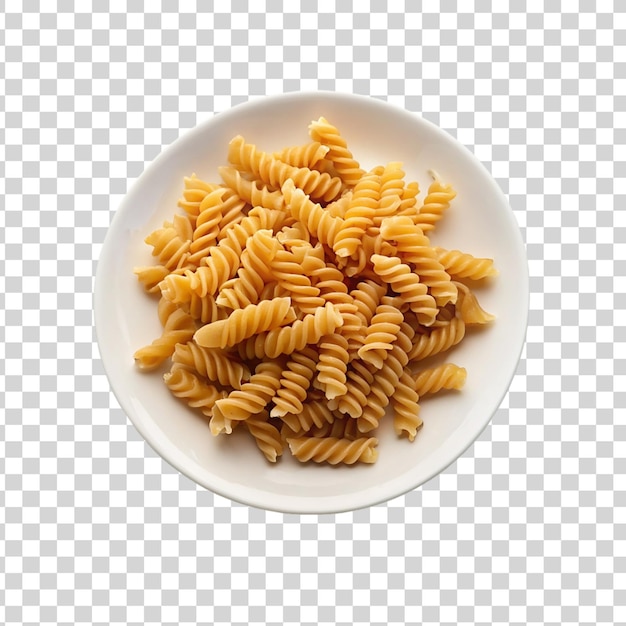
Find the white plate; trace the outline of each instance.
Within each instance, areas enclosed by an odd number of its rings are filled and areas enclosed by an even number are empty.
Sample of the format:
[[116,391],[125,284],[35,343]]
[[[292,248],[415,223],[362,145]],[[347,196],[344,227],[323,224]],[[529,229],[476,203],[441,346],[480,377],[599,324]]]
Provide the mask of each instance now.
[[[142,436],[168,462],[197,483],[221,495],[252,506],[292,513],[333,513],[373,505],[410,491],[441,472],[467,449],[487,425],[511,383],[524,341],[528,308],[528,273],[524,246],[516,221],[503,193],[480,162],[454,138],[417,115],[375,99],[345,94],[317,92],[291,94],[255,100],[216,116],[181,137],[155,160],[134,185],[115,215],[103,247],[96,278],[95,315],[98,340],[104,366],[117,399]],[[160,335],[155,299],[145,295],[131,269],[155,262],[143,238],[179,210],[175,205],[182,192],[182,178],[194,172],[203,179],[218,181],[217,167],[226,163],[227,143],[238,133],[268,152],[307,141],[308,124],[323,114],[342,131],[357,159],[367,168],[390,161],[403,161],[408,180],[418,180],[423,193],[429,182],[427,170],[433,169],[459,193],[433,235],[432,243],[495,259],[500,275],[477,293],[482,306],[498,317],[494,325],[473,333],[439,361],[449,360],[467,368],[468,376],[464,391],[423,400],[421,412],[424,424],[414,443],[396,437],[389,421],[381,423],[378,462],[372,465],[334,467],[314,464],[300,464],[286,452],[275,466],[265,462],[248,433],[234,431],[233,436],[212,437],[206,423],[169,394],[158,373],[143,374],[134,367],[133,352]]]

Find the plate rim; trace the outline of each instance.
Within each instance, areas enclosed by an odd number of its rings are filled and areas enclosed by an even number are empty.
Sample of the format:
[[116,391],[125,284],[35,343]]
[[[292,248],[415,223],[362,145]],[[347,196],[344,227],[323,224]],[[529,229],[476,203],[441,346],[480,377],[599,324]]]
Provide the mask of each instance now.
[[[527,251],[521,229],[507,198],[491,173],[472,151],[449,132],[417,113],[377,97],[352,93],[323,90],[305,90],[255,97],[214,114],[184,132],[158,154],[128,187],[112,218],[103,241],[96,269],[93,293],[94,327],[99,354],[111,391],[127,417],[148,445],[169,465],[203,488],[222,497],[244,505],[286,514],[313,515],[335,514],[367,508],[399,497],[424,485],[456,462],[477,440],[491,422],[512,384],[526,341],[528,326],[530,295],[530,280]],[[268,503],[268,493],[238,483],[234,494],[228,488],[231,483],[213,474],[216,483],[208,481],[195,468],[206,469],[176,448],[155,424],[146,421],[135,415],[119,384],[114,384],[117,378],[106,358],[107,349],[103,344],[103,321],[107,260],[115,250],[112,242],[128,209],[128,198],[176,147],[192,140],[193,136],[231,116],[262,102],[296,100],[320,96],[340,100],[366,101],[382,109],[394,109],[396,113],[430,127],[436,134],[444,136],[482,168],[495,194],[506,211],[518,247],[523,256],[523,294],[524,310],[515,352],[511,354],[511,373],[506,376],[508,383],[492,402],[493,406],[484,412],[484,417],[460,428],[448,441],[446,449],[453,449],[442,462],[433,464],[433,469],[417,482],[410,480],[410,472],[397,477],[390,482],[396,487],[392,490],[383,488],[387,483],[377,484],[356,493],[310,498],[299,496],[278,496],[275,503]],[[469,433],[460,444],[456,441],[467,429]]]

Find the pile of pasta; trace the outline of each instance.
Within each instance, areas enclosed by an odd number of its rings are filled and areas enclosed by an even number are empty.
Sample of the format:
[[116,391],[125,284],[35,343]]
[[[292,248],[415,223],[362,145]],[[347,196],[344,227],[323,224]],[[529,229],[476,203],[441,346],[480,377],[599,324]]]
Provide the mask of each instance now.
[[274,463],[287,447],[299,461],[353,464],[377,461],[376,431],[387,412],[397,435],[413,441],[422,424],[419,399],[444,389],[461,389],[467,371],[451,363],[428,368],[422,362],[453,347],[464,338],[467,326],[486,324],[493,319],[479,304],[470,286],[496,274],[492,260],[431,245],[429,237],[457,194],[435,174],[422,202],[417,182],[406,182],[402,162],[391,162],[366,171],[358,163],[338,129],[322,117],[309,125],[310,141],[274,153],[264,152],[238,135],[228,144],[228,165],[218,169],[222,183],[207,183],[194,175],[184,179],[184,193],[178,205],[183,211],[145,238],[159,264],[134,269],[146,292],[157,295],[162,335],[135,353],[136,365],[148,371],[170,363],[164,380],[171,392],[205,417],[213,435],[228,435],[238,428],[247,429],[266,458]]

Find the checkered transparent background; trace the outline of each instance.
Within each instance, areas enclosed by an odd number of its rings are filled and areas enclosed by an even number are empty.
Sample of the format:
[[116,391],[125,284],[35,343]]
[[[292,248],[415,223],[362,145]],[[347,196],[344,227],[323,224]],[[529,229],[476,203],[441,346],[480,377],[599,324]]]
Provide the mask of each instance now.
[[[0,183],[2,194],[0,265],[2,400],[0,546],[0,622],[12,624],[364,623],[605,624],[626,622],[626,358],[626,3],[619,1],[524,2],[450,1],[205,1],[119,2],[3,0],[0,18]],[[167,465],[144,443],[115,402],[100,363],[92,325],[93,275],[108,223],[130,184],[166,145],[204,119],[250,98],[307,88],[366,93],[414,110],[453,134],[487,165],[509,198],[528,245],[532,293],[528,342],[510,391],[486,432],[452,467],[420,489],[383,505],[342,515],[297,517],[247,508],[202,490]]]

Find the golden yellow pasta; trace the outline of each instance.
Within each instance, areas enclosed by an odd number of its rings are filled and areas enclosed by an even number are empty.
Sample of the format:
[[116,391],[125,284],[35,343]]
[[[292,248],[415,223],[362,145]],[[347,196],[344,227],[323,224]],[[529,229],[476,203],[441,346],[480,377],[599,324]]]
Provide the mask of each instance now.
[[213,436],[230,436],[236,429],[252,438],[267,461],[275,464],[287,448],[297,461],[334,464],[374,463],[378,456],[376,432],[385,426],[386,413],[397,436],[413,441],[422,427],[421,399],[444,389],[461,389],[466,379],[465,369],[451,363],[429,368],[427,359],[448,350],[463,340],[467,326],[483,326],[495,319],[481,307],[471,285],[497,274],[492,260],[432,245],[430,235],[450,207],[457,192],[435,174],[422,202],[418,182],[407,179],[403,163],[394,160],[367,170],[360,165],[337,128],[322,116],[308,127],[311,140],[276,152],[265,152],[239,135],[223,148],[226,165],[217,169],[222,182],[207,182],[193,174],[184,178],[178,213],[146,237],[156,263],[133,270],[147,297],[160,296],[157,311],[163,329],[159,338],[135,352],[136,365],[144,371],[164,367],[163,379],[169,390],[208,421]]
[[244,421],[250,433],[254,438],[257,445],[267,460],[272,463],[276,463],[278,457],[282,455],[283,451],[283,445],[280,432],[275,426],[269,423],[268,418],[268,411],[264,410]]
[[447,363],[436,367],[423,370],[414,376],[415,388],[420,397],[430,394],[436,393],[443,389],[461,389],[466,381],[467,373],[466,369],[458,366],[452,363]]
[[318,463],[327,462],[333,465],[340,463],[353,464],[357,462],[368,463],[374,463],[379,455],[376,446],[378,442],[377,438],[341,439],[331,437],[319,438],[313,437],[287,438],[291,451],[296,458],[303,462],[311,460]]
[[291,299],[287,297],[261,301],[257,306],[252,304],[240,309],[234,310],[227,319],[206,324],[195,333],[194,339],[198,345],[210,348],[223,348],[233,346],[254,335],[288,324],[296,319],[296,315],[291,305]]
[[312,139],[321,143],[329,148],[326,158],[332,165],[345,184],[349,186],[354,186],[360,179],[364,173],[348,148],[346,140],[341,135],[338,129],[330,123],[324,117],[320,117],[317,121],[310,122],[309,133]]

